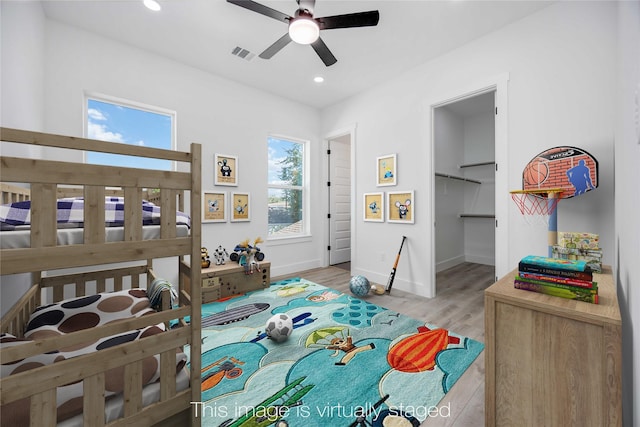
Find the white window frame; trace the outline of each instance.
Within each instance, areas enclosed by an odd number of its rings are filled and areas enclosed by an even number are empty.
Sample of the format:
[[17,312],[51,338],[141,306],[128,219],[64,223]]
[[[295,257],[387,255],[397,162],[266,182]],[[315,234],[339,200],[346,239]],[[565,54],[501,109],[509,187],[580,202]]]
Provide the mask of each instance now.
[[[88,103],[90,99],[96,101],[108,103],[158,114],[169,116],[171,120],[171,150],[177,150],[177,115],[175,111],[126,99],[94,92],[84,91],[83,114],[83,136],[88,139]],[[171,171],[177,171],[177,161],[171,161]],[[87,160],[87,155],[85,151],[83,160],[86,164]]]
[[267,240],[276,244],[279,242],[289,241],[302,238],[307,238],[311,236],[310,230],[311,218],[311,213],[309,196],[310,178],[310,141],[303,139],[288,136],[279,134],[269,134],[267,138],[267,147],[269,143],[269,139],[274,139],[283,140],[295,143],[301,144],[303,148],[303,177],[302,186],[296,186],[271,184],[267,181],[267,198],[270,189],[293,189],[302,191],[302,207],[303,205],[302,220],[303,228],[302,233],[282,235],[270,235],[267,229]]

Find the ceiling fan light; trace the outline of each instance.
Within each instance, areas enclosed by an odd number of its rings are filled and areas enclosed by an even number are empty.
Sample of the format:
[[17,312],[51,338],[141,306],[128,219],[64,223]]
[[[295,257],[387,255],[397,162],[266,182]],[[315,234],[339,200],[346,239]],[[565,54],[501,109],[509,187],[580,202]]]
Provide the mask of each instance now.
[[305,45],[315,42],[319,36],[319,28],[316,22],[312,19],[300,17],[292,21],[289,26],[289,35],[294,42]]
[[159,3],[155,0],[143,0],[144,5],[149,9],[153,11],[157,11],[161,10],[161,7]]

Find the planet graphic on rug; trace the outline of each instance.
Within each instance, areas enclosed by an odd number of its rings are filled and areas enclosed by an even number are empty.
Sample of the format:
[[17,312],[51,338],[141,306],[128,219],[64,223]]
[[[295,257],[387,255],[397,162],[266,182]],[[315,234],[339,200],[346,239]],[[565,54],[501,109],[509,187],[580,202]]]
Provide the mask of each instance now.
[[367,278],[361,275],[356,275],[351,278],[349,283],[349,287],[352,293],[356,296],[361,297],[367,295],[371,289],[371,285]]

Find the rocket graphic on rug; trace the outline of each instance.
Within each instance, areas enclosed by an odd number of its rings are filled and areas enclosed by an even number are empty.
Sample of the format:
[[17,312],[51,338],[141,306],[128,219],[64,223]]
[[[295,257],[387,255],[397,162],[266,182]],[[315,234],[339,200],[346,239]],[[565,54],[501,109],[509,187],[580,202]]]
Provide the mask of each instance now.
[[256,303],[252,304],[248,304],[203,317],[202,320],[202,327],[204,328],[210,326],[227,324],[243,320],[253,315],[263,311],[270,307],[270,305],[266,303]]

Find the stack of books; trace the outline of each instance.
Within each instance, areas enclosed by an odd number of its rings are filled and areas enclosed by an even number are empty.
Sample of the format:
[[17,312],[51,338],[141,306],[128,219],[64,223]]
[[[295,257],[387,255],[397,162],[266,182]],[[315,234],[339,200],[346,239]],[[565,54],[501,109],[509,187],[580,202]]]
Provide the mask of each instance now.
[[529,255],[523,258],[519,263],[519,272],[514,281],[515,288],[571,299],[598,304],[598,291],[597,282],[593,282],[593,273],[585,260],[568,260]]

